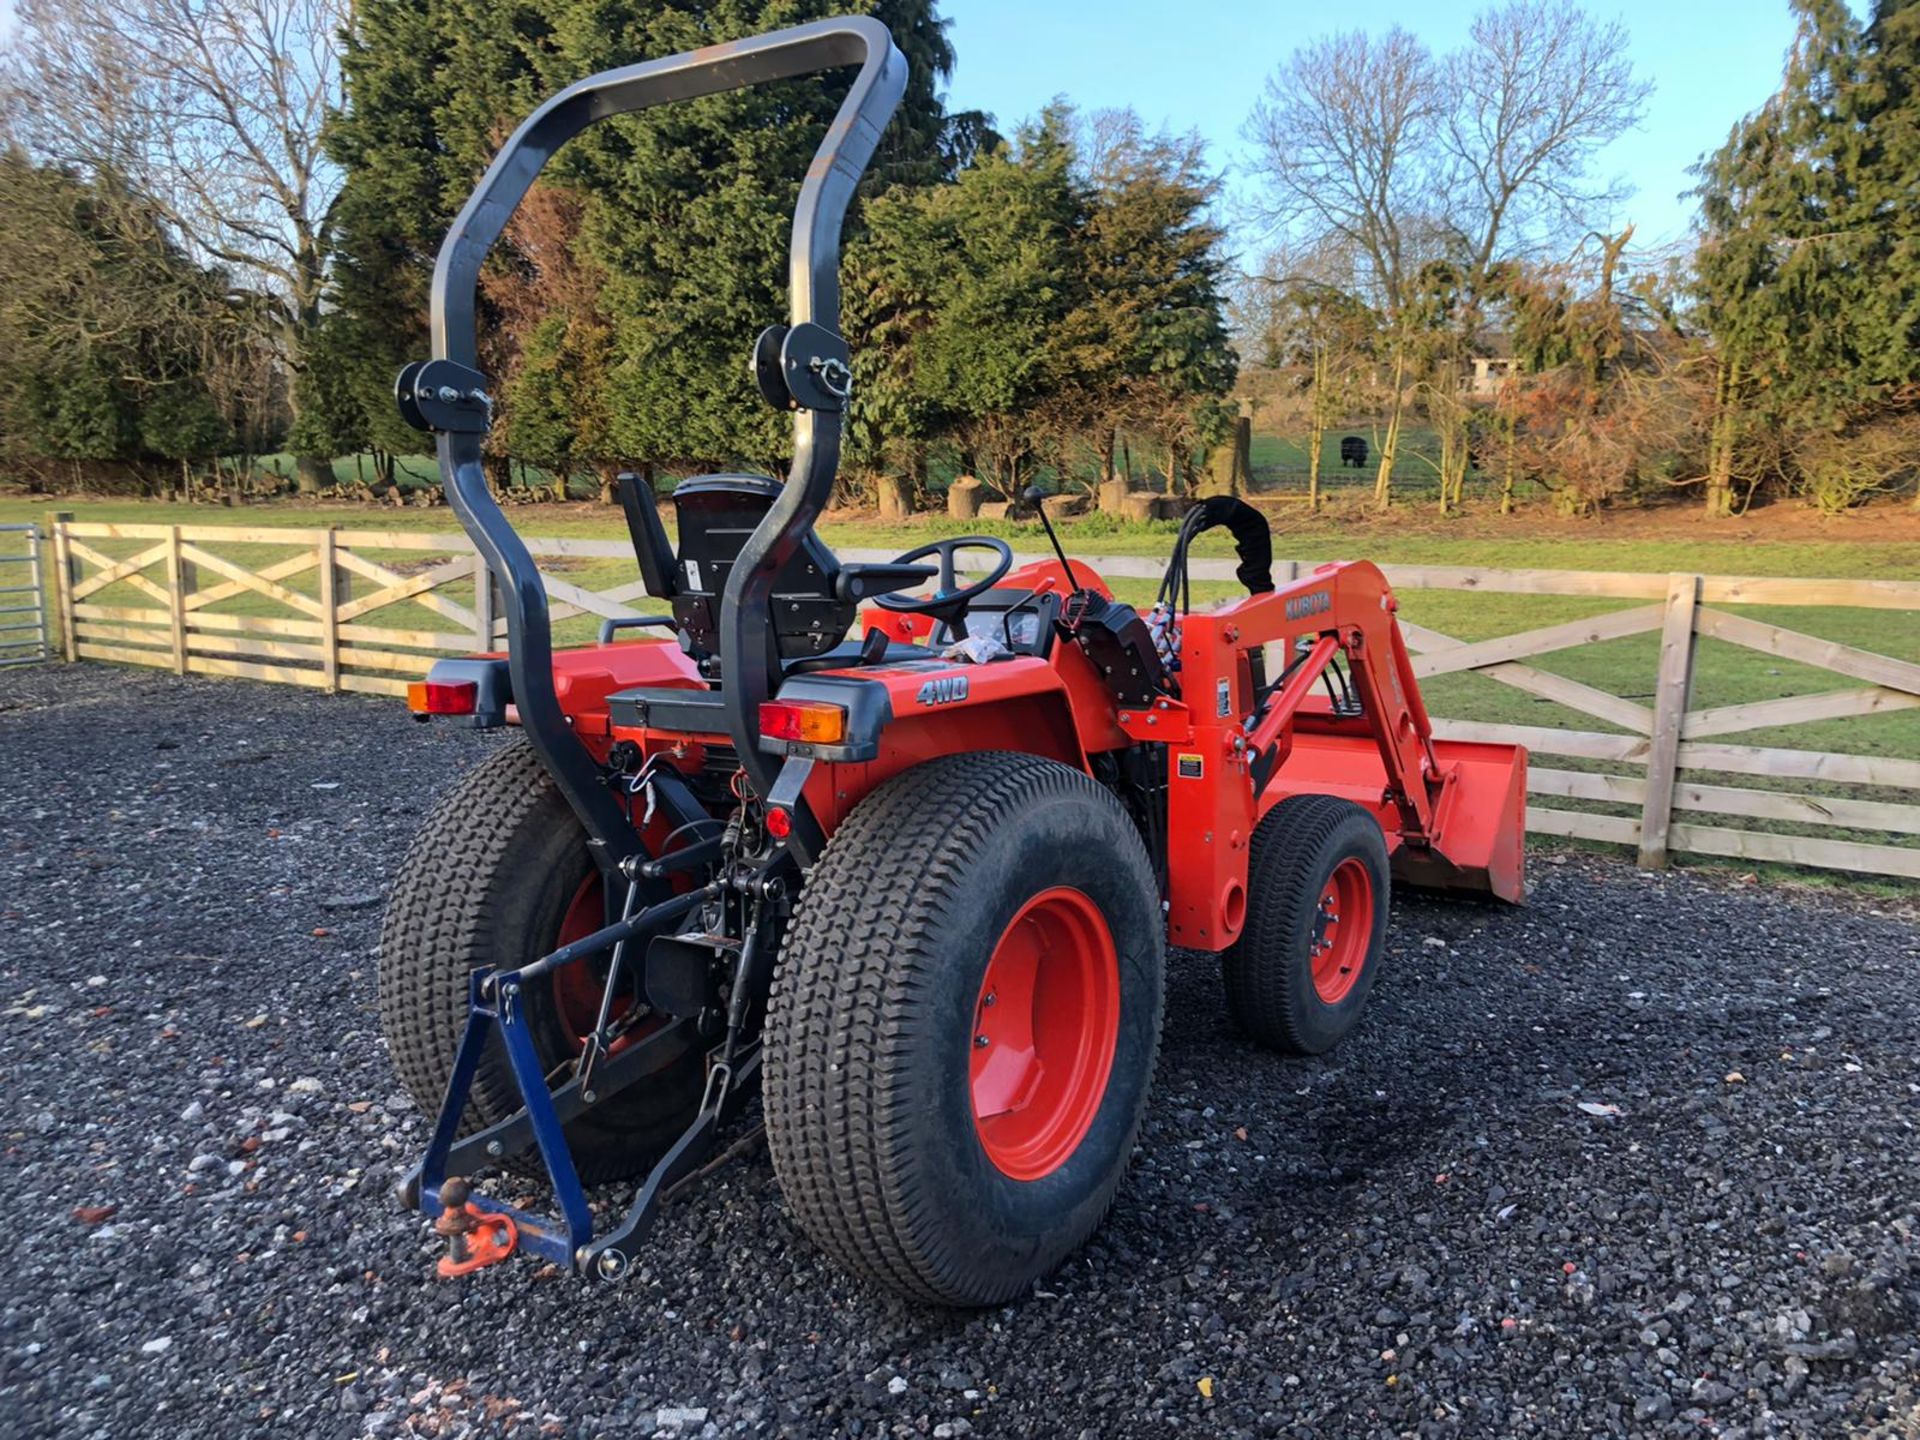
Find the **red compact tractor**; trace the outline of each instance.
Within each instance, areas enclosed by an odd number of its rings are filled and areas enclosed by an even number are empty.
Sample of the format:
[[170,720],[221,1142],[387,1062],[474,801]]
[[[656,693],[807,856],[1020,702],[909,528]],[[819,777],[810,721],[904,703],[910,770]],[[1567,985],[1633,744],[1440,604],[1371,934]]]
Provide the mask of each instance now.
[[[1229,1014],[1259,1045],[1310,1056],[1335,1044],[1356,1024],[1380,968],[1391,879],[1521,898],[1525,754],[1513,747],[1434,741],[1381,572],[1369,563],[1336,564],[1276,590],[1266,523],[1241,501],[1211,500],[1190,511],[1151,612],[1118,601],[1093,568],[1064,554],[1021,566],[999,538],[945,538],[882,564],[841,563],[813,530],[832,488],[853,373],[838,327],[837,253],[844,210],[905,83],[905,62],[878,21],[847,17],[597,75],[551,99],[512,136],[454,225],[433,278],[432,359],[403,371],[397,393],[406,418],[434,433],[447,496],[497,580],[509,633],[508,653],[439,662],[410,699],[416,712],[519,728],[445,796],[404,862],[384,924],[379,985],[395,1067],[437,1121],[425,1156],[400,1191],[450,1242],[443,1273],[471,1271],[520,1249],[606,1280],[625,1274],[666,1193],[708,1163],[725,1124],[758,1092],[774,1171],[801,1229],[850,1268],[912,1298],[975,1306],[1015,1297],[1086,1241],[1116,1195],[1149,1094],[1161,1029],[1167,945],[1219,955]],[[476,355],[474,286],[484,257],[544,162],[586,124],[609,115],[807,73],[858,68],[800,192],[792,240],[791,320],[761,334],[751,356],[761,392],[795,421],[790,476],[713,475],[679,485],[672,542],[647,485],[620,487],[641,576],[666,613],[609,621],[595,646],[555,652],[541,576],[489,493],[481,462],[490,406]],[[1233,532],[1247,597],[1204,614],[1188,607],[1187,554],[1194,535],[1217,524]],[[553,1214],[484,1197],[467,1177],[503,1167],[551,1182]],[[596,1216],[586,1186],[638,1177],[629,1205]]]

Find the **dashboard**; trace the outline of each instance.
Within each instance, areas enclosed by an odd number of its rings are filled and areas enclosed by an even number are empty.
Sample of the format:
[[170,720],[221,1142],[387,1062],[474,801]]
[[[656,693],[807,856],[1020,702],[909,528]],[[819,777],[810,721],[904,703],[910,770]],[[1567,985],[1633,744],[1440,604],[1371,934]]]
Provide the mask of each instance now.
[[1051,592],[1037,596],[1030,590],[989,591],[972,604],[962,621],[963,633],[953,635],[945,624],[936,624],[927,643],[936,650],[966,635],[993,635],[1018,654],[1045,656],[1049,653],[1054,636],[1053,621],[1059,610],[1059,597]]

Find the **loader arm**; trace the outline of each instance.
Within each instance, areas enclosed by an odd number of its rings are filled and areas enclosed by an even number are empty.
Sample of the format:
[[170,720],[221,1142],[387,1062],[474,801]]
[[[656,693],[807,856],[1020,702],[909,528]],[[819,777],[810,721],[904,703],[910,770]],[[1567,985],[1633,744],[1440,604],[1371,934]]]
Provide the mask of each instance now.
[[[1368,561],[1327,565],[1288,585],[1182,621],[1180,695],[1119,712],[1120,726],[1134,741],[1167,745],[1169,834],[1191,838],[1170,848],[1168,870],[1168,919],[1172,942],[1204,950],[1223,950],[1240,935],[1247,908],[1248,854],[1253,829],[1279,801],[1295,793],[1335,793],[1367,807],[1386,831],[1398,874],[1420,883],[1521,898],[1520,833],[1524,820],[1525,753],[1517,747],[1436,742],[1396,615],[1396,602],[1382,572]],[[1336,663],[1350,690],[1325,695]]]
[[[1396,616],[1397,604],[1376,566],[1363,562],[1344,566],[1328,566],[1272,597],[1286,615],[1306,615],[1325,626],[1308,650],[1293,661],[1258,712],[1248,740],[1257,803],[1276,769],[1289,757],[1302,713],[1362,722],[1376,744],[1386,775],[1386,797],[1399,813],[1401,843],[1423,849],[1432,842],[1436,798],[1445,780],[1433,748],[1431,725]],[[1343,717],[1331,702],[1322,712],[1314,694],[1336,656],[1343,660],[1361,714]],[[1243,622],[1241,644],[1260,645],[1287,638],[1287,630],[1265,636],[1274,605],[1263,603],[1261,617]]]

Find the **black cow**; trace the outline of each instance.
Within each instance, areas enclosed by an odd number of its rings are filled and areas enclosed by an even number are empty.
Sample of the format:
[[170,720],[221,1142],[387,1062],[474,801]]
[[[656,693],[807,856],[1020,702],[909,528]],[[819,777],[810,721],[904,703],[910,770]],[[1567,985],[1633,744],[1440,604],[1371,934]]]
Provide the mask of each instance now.
[[1357,469],[1364,468],[1368,461],[1369,451],[1368,443],[1364,437],[1348,435],[1340,440],[1340,458],[1342,466]]

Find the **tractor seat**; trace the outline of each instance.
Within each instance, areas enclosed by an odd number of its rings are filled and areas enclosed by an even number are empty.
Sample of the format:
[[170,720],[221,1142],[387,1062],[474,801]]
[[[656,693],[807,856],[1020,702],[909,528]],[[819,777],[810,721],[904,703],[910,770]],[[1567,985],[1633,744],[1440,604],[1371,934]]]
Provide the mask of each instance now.
[[[690,637],[696,657],[717,653],[720,598],[733,564],[745,542],[777,498],[782,486],[769,476],[725,475],[695,478],[679,485],[672,496],[679,520],[679,540],[672,606],[681,630]],[[836,646],[854,620],[854,605],[837,597],[834,585],[840,566],[831,551],[811,531],[776,578],[770,617],[782,661],[819,655]]]
[[[719,617],[726,580],[744,544],[781,494],[781,483],[768,476],[715,475],[686,480],[672,494],[680,531],[677,553],[669,544],[648,483],[635,477],[623,477],[619,490],[646,590],[669,603],[685,647],[706,679],[718,680],[725,665],[719,651]],[[927,566],[843,565],[815,533],[809,531],[775,578],[769,617],[782,666],[807,661],[809,670],[860,662],[857,642],[839,659],[860,600],[917,584],[933,573]]]

